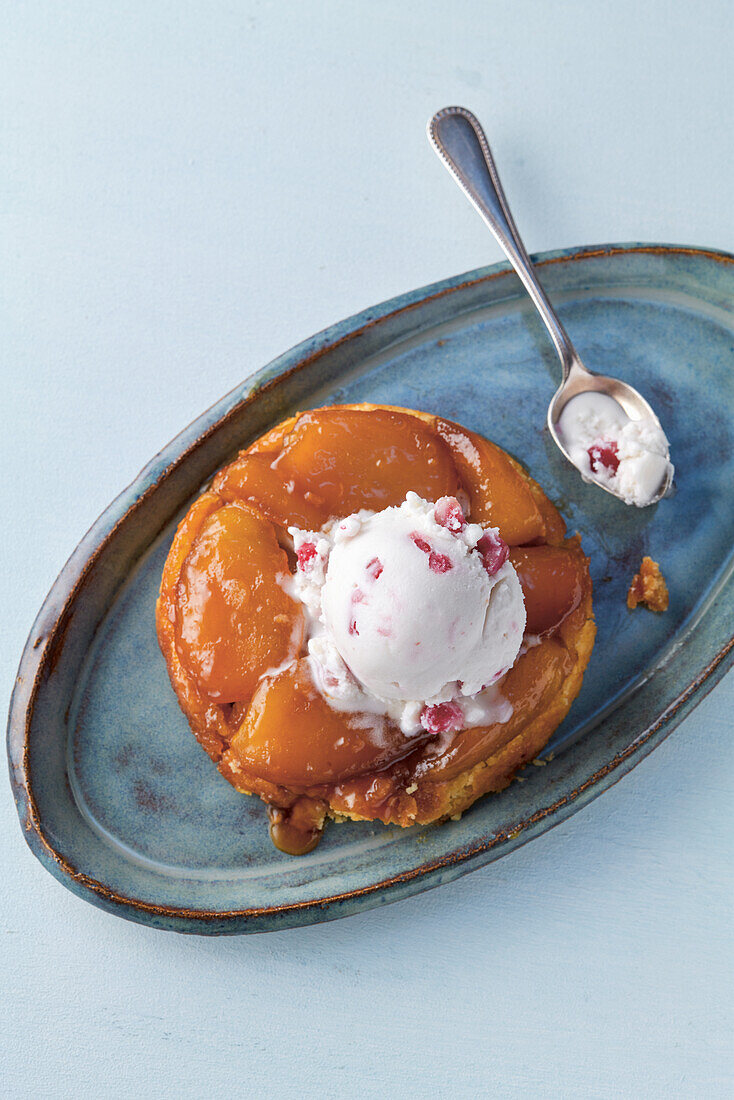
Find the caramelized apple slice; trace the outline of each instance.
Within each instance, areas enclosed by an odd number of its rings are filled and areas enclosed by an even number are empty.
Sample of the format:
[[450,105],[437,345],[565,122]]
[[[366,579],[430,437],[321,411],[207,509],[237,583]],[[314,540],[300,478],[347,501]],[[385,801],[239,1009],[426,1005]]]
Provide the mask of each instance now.
[[483,760],[488,760],[519,733],[538,714],[543,710],[559,689],[572,664],[572,660],[566,648],[554,638],[546,638],[540,644],[529,649],[519,658],[500,684],[502,695],[512,704],[513,712],[508,722],[468,729],[456,734],[449,750],[425,762],[425,778],[431,781],[446,781]]
[[276,676],[263,681],[254,696],[247,715],[231,742],[231,750],[246,771],[279,786],[306,787],[335,782],[348,776],[378,768],[407,751],[412,745],[397,728],[379,716],[334,711],[313,684],[307,660],[302,659]]
[[245,451],[250,454],[261,453],[269,453],[274,457],[281,449],[285,438],[293,428],[298,418],[297,416],[292,416],[281,422],[264,434],[256,439]]
[[331,516],[343,516],[363,508],[377,511],[402,502],[410,490],[433,502],[446,495],[455,495],[460,486],[457,472],[447,447],[424,422],[409,414],[385,409],[360,410],[335,407],[302,414],[284,442],[284,450],[272,465],[286,481],[293,479],[324,502]]
[[449,446],[460,477],[470,499],[470,518],[472,522],[497,527],[504,540],[511,546],[525,544],[542,537],[545,532],[544,520],[533,493],[528,483],[500,448],[479,436],[449,421],[439,419],[436,423],[436,431]]
[[553,630],[578,607],[588,580],[588,569],[586,560],[580,549],[558,546],[537,546],[511,549],[510,560],[517,571],[524,594],[527,619],[526,632],[533,634],[544,634]]
[[278,545],[271,524],[247,506],[230,503],[212,514],[203,524],[184,563],[176,589],[176,646],[182,662],[209,698],[223,704],[250,698],[260,677],[266,670],[294,657],[300,648],[304,629],[302,609],[286,593],[278,580],[288,573],[287,556]]
[[538,485],[534,485],[532,491],[543,520],[544,530],[542,541],[550,545],[561,545],[566,537],[566,524],[560,513]]
[[212,487],[223,499],[229,501],[236,500],[243,501],[262,512],[267,518],[283,527],[294,525],[302,529],[313,530],[319,529],[328,517],[328,510],[321,499],[313,493],[302,488],[297,478],[286,478],[271,465],[274,455],[265,453],[244,453],[215,477]]
[[161,600],[166,602],[165,613],[172,622],[176,614],[171,611],[172,598],[185,560],[208,517],[221,508],[221,501],[217,494],[210,491],[204,493],[191,506],[179,524],[164,567],[161,585]]

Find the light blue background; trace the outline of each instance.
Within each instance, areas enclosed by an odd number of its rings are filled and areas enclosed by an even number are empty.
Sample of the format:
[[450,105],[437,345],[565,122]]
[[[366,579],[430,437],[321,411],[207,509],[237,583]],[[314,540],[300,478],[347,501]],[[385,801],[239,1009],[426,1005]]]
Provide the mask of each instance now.
[[[458,100],[484,120],[518,221],[531,250],[615,240],[656,240],[733,249],[731,83],[734,26],[729,3],[654,2],[339,2],[90,3],[1,4],[2,291],[2,573],[4,593],[0,692],[8,697],[21,648],[37,607],[78,538],[115,494],[173,434],[252,370],[324,325],[393,294],[500,258],[499,251],[428,148],[423,127],[433,110]],[[186,939],[117,921],[72,897],[44,872],[23,844],[8,789],[0,800],[0,1092],[13,1097],[244,1096],[457,1097],[723,1097],[732,1095],[733,679],[730,675],[669,740],[628,778],[561,827],[497,864],[430,894],[335,924],[239,940]]]

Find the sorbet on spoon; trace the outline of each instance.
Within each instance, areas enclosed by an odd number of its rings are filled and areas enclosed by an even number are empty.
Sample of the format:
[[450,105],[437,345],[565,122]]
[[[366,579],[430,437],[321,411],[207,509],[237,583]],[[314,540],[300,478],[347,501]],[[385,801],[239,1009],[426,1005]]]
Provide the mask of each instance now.
[[654,412],[646,400],[631,386],[613,378],[596,374],[586,369],[538,280],[514,222],[484,132],[475,116],[463,107],[448,107],[435,114],[428,124],[429,141],[492,232],[523,283],[546,326],[562,363],[562,381],[548,408],[547,421],[551,436],[567,459],[578,469],[582,477],[629,504],[641,507],[656,503],[671,489],[674,469],[669,457],[669,443]]

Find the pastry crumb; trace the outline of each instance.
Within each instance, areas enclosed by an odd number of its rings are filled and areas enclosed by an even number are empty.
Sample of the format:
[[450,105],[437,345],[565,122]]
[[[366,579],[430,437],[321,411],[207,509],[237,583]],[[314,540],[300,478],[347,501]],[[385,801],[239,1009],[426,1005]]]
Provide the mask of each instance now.
[[644,604],[651,610],[657,612],[664,612],[669,607],[669,592],[658,563],[648,556],[644,556],[642,561],[639,572],[635,574],[627,594],[627,605],[629,609],[634,609],[639,604]]

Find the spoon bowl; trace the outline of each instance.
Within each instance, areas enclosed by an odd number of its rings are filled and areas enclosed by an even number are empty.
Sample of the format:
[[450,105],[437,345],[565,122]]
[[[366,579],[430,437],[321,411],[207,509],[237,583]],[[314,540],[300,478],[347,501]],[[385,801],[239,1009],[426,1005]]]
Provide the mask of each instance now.
[[[597,479],[584,473],[571,456],[559,428],[559,419],[567,404],[582,393],[599,393],[615,401],[630,421],[648,420],[665,437],[656,414],[642,395],[633,387],[616,379],[591,372],[584,365],[539,281],[511,214],[484,131],[475,116],[464,107],[447,107],[435,114],[428,123],[428,136],[433,148],[490,229],[524,285],[548,331],[561,362],[563,379],[548,407],[547,422],[551,437],[569,462],[589,481],[620,499],[628,501],[612,482]],[[643,500],[645,505],[656,503],[671,490],[673,469],[668,460],[666,472],[656,492]]]
[[[577,468],[565,444],[563,435],[558,426],[561,415],[568,402],[583,393],[594,392],[610,397],[618,403],[630,420],[635,421],[644,419],[651,420],[663,432],[658,417],[646,399],[633,387],[617,379],[591,372],[577,359],[550,401],[547,413],[547,425],[552,439],[569,462]],[[659,488],[647,504],[654,504],[671,492],[674,472],[670,467]],[[595,480],[593,484],[614,496],[620,496],[610,485]]]

